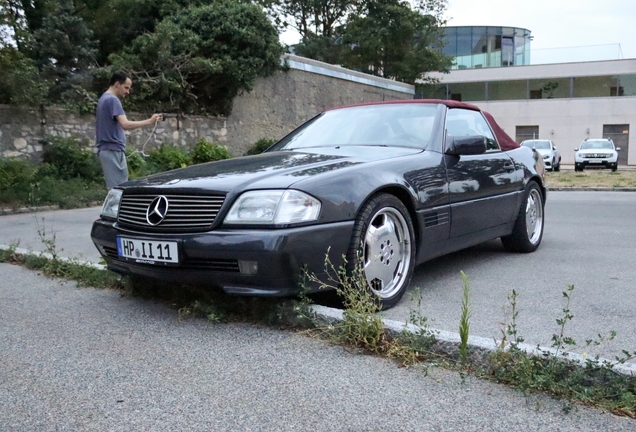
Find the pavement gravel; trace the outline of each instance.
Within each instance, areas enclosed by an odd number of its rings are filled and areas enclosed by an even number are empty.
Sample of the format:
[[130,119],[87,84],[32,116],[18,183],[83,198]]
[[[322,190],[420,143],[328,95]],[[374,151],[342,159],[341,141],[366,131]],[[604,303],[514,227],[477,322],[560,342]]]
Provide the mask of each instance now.
[[72,282],[53,280],[19,266],[0,263],[0,431],[297,431],[484,431],[578,431],[587,430],[624,431],[636,429],[635,421],[578,405],[566,414],[565,403],[542,395],[525,396],[511,388],[434,367],[399,368],[392,360],[361,354],[296,333],[242,323],[218,324],[202,319],[180,319],[176,311],[161,303],[122,295],[115,291],[79,288]]

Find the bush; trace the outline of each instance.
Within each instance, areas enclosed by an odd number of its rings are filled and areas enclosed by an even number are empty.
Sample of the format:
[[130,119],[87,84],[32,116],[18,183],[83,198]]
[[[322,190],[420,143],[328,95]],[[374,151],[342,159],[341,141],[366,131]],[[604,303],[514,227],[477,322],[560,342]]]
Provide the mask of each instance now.
[[212,143],[208,142],[204,139],[201,139],[194,147],[191,153],[193,163],[196,164],[232,158],[231,156],[225,147]]
[[101,167],[96,155],[91,151],[87,149],[84,143],[78,139],[73,137],[67,138],[53,137],[49,137],[46,144],[43,149],[43,156],[44,162],[56,167],[57,171],[54,176],[60,179],[82,178],[89,181],[102,181],[102,172]]
[[191,164],[191,158],[185,151],[171,145],[163,144],[159,149],[150,151],[148,160],[153,166],[153,172],[158,172],[176,169],[185,167]]
[[253,155],[262,153],[274,144],[277,142],[274,140],[262,138],[257,141],[245,154],[246,155]]
[[0,193],[23,188],[29,185],[35,173],[35,168],[32,163],[25,160],[11,159],[0,159]]

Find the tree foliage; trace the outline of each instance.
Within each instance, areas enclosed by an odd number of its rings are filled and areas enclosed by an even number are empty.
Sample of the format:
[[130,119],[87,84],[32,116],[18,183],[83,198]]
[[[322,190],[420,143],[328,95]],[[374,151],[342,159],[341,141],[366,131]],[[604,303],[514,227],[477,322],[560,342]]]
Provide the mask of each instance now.
[[63,104],[83,110],[92,110],[98,95],[106,89],[109,76],[116,70],[125,70],[133,76],[133,92],[126,102],[130,109],[174,112],[228,114],[232,100],[240,91],[250,91],[256,77],[268,75],[280,67],[280,59],[283,49],[278,41],[277,30],[295,28],[303,38],[294,51],[300,55],[411,83],[430,70],[445,70],[451,62],[437,50],[447,0],[218,0],[0,0],[0,72],[4,75],[0,87],[0,102],[38,107],[54,104]]
[[255,5],[228,0],[219,0],[210,5],[184,9],[158,24],[154,33],[141,35],[121,53],[110,57],[114,68],[127,71],[133,76],[136,88],[129,101],[134,106],[148,106],[153,104],[165,111],[206,112],[220,114],[230,113],[232,99],[242,90],[250,90],[257,76],[264,76],[272,73],[279,68],[282,51],[276,31],[260,8]]
[[439,18],[432,15],[424,15],[410,7],[408,2],[397,0],[375,0],[367,3],[365,16],[353,16],[348,20],[342,41],[342,64],[347,67],[371,73],[383,77],[413,83],[427,71],[438,70],[445,70],[451,66],[451,60],[434,47],[439,40]]
[[441,38],[440,29],[445,23],[443,17],[448,0],[417,0],[413,2],[397,0],[263,0],[259,2],[266,7],[281,31],[291,27],[300,33],[301,41],[293,47],[295,54],[334,64],[341,64],[347,67],[385,77],[412,83],[426,72],[436,70],[440,71],[447,70],[451,64],[450,59],[441,54],[439,47]]

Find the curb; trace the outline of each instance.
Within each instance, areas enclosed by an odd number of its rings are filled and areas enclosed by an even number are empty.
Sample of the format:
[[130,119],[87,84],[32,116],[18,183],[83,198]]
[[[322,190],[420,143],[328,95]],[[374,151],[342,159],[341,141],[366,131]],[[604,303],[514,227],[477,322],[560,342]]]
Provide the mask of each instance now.
[[[50,259],[48,260],[54,259],[53,255],[47,252],[35,251],[27,249],[21,248],[14,248],[8,245],[0,244],[0,250],[13,250],[18,255],[31,255],[36,257],[40,257]],[[75,264],[82,265],[100,270],[107,270],[107,267],[104,265],[83,260],[73,259],[59,256],[56,258],[60,261]]]
[[547,187],[548,192],[555,191],[590,191],[613,192],[636,192],[636,187],[618,187],[614,188],[608,187],[551,187]]
[[[561,351],[557,353],[556,349],[527,344],[519,343],[516,347],[530,355],[542,356],[547,355],[557,355],[560,359],[569,361],[581,367],[585,367],[587,357],[574,352]],[[461,340],[459,333],[430,328],[425,329],[432,334],[437,342],[444,351],[456,351]],[[489,354],[500,350],[501,341],[477,336],[469,336],[468,345],[471,351],[481,354]],[[408,323],[392,320],[382,319],[386,330],[393,336],[397,336],[405,331],[415,335],[419,334],[423,328]],[[591,357],[595,361],[602,365],[609,365],[613,371],[622,375],[631,376],[636,375],[636,363],[620,363],[610,359]],[[312,305],[311,309],[319,318],[329,322],[343,322],[343,310],[317,305]],[[508,351],[510,343],[503,349]]]
[[[563,360],[566,360],[585,368],[587,357],[577,353],[562,351],[557,354],[557,349],[520,343],[516,346],[521,350],[531,355],[542,356],[547,354],[556,355]],[[439,348],[446,352],[456,351],[461,339],[459,333],[431,328],[424,329],[433,335]],[[468,341],[469,348],[480,355],[493,353],[500,350],[501,340],[491,339],[479,336],[469,336]],[[394,337],[406,332],[416,335],[421,333],[423,328],[404,322],[381,318],[386,330]],[[318,305],[312,305],[311,309],[319,319],[329,322],[342,322],[344,311],[339,309]],[[612,370],[622,375],[631,376],[636,375],[636,363],[622,363],[612,360],[594,357],[593,359],[600,364],[611,366]],[[41,252],[20,248],[13,248],[8,245],[0,244],[0,250],[11,250],[20,255],[30,255],[50,259],[54,258],[52,254],[45,252]],[[106,265],[64,257],[56,257],[61,261],[83,265],[100,270],[107,270]],[[510,349],[510,343],[504,349]]]

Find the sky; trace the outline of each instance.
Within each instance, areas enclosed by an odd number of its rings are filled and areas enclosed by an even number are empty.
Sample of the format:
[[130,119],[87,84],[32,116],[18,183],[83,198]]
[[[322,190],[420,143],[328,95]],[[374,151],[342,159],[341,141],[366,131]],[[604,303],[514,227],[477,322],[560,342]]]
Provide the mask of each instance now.
[[445,15],[450,26],[474,25],[488,25],[524,28],[530,30],[533,37],[531,44],[532,51],[557,48],[620,44],[623,58],[636,58],[636,0],[448,0],[448,8]]
[[[490,26],[518,27],[530,30],[533,37],[531,44],[531,50],[550,50],[558,48],[583,47],[594,47],[589,51],[608,53],[616,58],[636,58],[636,0],[448,0],[448,7],[445,16],[450,26],[470,25],[475,26]],[[298,43],[298,34],[290,31],[281,35],[281,40],[286,44]]]

